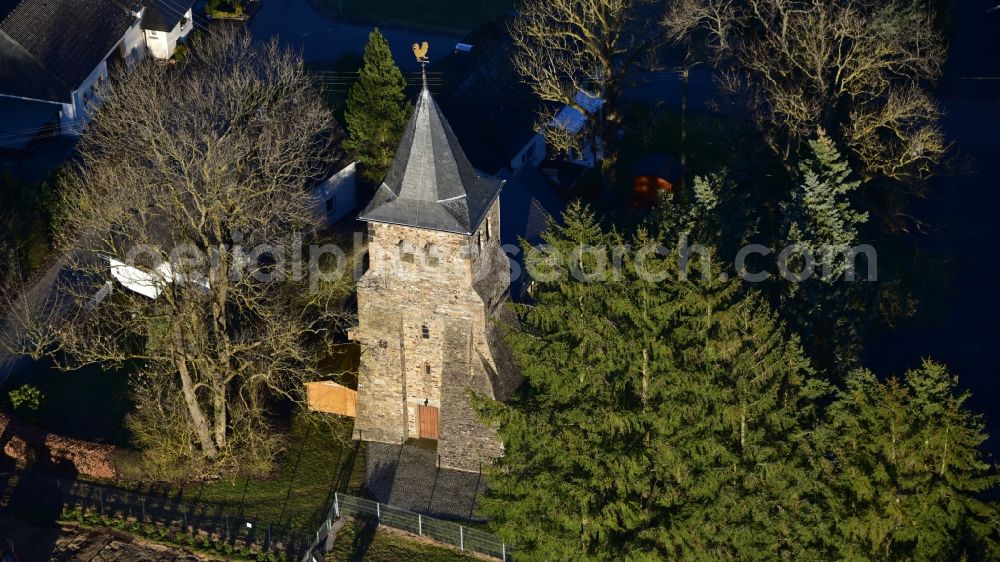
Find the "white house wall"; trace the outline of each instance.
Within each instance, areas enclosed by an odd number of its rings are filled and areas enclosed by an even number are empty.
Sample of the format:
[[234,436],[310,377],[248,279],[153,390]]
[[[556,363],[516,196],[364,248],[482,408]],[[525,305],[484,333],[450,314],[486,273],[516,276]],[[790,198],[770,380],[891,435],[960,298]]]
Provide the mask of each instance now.
[[106,60],[102,60],[101,62],[72,94],[73,104],[63,104],[63,108],[60,121],[61,131],[64,135],[79,136],[91,117],[87,107],[88,103],[100,104],[100,100],[93,92],[95,84],[102,79],[107,80],[108,72]]
[[138,17],[117,45],[110,51],[72,94],[73,104],[63,104],[60,116],[60,128],[62,135],[79,136],[91,117],[87,107],[88,103],[99,105],[101,100],[94,92],[94,87],[97,82],[102,79],[106,81],[109,77],[107,59],[116,54],[123,56],[129,68],[144,57],[145,50],[143,46],[144,40]]
[[143,59],[146,53],[144,32],[141,28],[140,21],[137,17],[135,22],[126,33],[120,45],[121,53],[125,60],[127,68],[131,69],[135,64]]
[[544,136],[539,133],[535,133],[528,142],[510,161],[510,166],[511,171],[516,172],[528,164],[535,166],[539,165],[547,157],[547,147]]
[[169,32],[146,30],[145,35],[146,45],[151,55],[157,59],[166,60],[172,57],[178,42],[192,31],[193,27],[193,13],[190,8],[185,14],[181,21]]
[[[331,225],[341,220],[358,208],[357,194],[356,163],[352,163],[315,188],[314,195],[317,200],[317,213],[320,219]],[[334,203],[332,211],[327,212],[327,203],[331,199]]]

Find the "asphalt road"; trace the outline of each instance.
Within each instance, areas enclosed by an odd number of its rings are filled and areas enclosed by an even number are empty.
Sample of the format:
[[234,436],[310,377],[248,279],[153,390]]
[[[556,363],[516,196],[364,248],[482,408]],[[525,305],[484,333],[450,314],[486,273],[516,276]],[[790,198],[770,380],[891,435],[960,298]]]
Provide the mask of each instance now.
[[[307,62],[316,60],[335,59],[350,53],[362,54],[373,25],[335,21],[324,16],[311,8],[306,0],[263,0],[259,10],[250,21],[249,28],[255,37],[266,39],[277,36],[286,44],[300,51]],[[419,67],[410,48],[414,43],[426,41],[430,44],[429,57],[433,60],[450,54],[461,37],[453,35],[412,30],[396,27],[380,27],[380,31],[385,35],[396,62],[405,71],[418,71]]]

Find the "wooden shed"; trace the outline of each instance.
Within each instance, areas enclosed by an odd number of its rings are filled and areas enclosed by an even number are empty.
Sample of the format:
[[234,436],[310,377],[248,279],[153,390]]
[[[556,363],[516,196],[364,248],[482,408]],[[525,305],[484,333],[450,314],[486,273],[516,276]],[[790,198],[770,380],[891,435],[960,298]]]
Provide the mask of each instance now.
[[308,409],[312,411],[328,413],[352,417],[356,417],[357,409],[357,391],[331,381],[306,382]]

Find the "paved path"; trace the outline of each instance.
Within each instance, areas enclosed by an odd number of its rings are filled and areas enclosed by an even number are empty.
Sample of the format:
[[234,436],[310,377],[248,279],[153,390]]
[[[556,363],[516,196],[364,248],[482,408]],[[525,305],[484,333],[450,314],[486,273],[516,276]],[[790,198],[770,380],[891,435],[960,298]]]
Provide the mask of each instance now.
[[436,450],[407,445],[395,445],[369,442],[367,446],[367,488],[379,502],[388,504],[410,511],[446,520],[476,520],[475,507],[477,498],[485,489],[485,481],[479,473],[436,468]]

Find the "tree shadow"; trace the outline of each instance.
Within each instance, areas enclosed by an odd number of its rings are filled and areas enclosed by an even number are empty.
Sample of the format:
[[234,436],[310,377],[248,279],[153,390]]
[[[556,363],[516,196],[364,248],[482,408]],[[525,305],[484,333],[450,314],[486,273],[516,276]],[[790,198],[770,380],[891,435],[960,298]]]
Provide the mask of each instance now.
[[353,538],[349,560],[351,562],[363,562],[369,549],[374,541],[378,526],[378,523],[374,521],[365,521],[363,525],[359,528],[358,532]]

